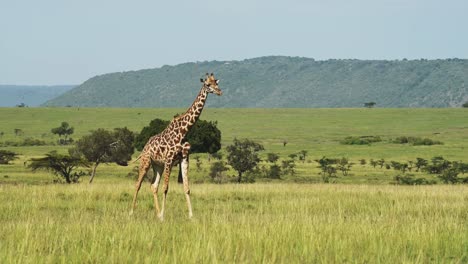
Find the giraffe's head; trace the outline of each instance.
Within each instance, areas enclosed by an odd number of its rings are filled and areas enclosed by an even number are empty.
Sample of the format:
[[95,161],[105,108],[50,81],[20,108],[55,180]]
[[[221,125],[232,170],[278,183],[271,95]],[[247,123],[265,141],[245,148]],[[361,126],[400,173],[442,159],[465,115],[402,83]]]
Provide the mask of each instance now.
[[215,79],[214,75],[213,73],[209,74],[207,72],[205,80],[204,78],[200,79],[200,80],[203,84],[203,88],[209,93],[214,93],[219,96],[222,95],[222,92],[218,85],[220,80]]

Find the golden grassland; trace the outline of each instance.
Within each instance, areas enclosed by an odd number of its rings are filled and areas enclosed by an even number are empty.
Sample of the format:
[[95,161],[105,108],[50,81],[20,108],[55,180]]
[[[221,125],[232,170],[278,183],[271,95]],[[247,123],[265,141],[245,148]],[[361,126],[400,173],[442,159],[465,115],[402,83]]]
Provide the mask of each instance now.
[[196,184],[191,188],[195,217],[189,220],[181,186],[173,185],[169,192],[165,222],[159,222],[155,216],[149,186],[144,186],[139,197],[138,207],[131,217],[128,213],[134,186],[129,183],[98,183],[92,185],[82,184],[76,185],[14,186],[0,185],[0,255],[4,263],[54,263],[58,262],[75,263],[147,263],[155,261],[201,263],[227,262],[272,263],[342,263],[346,262],[365,263],[466,263],[468,259],[468,186],[416,186],[317,184],[230,184],[226,185]]

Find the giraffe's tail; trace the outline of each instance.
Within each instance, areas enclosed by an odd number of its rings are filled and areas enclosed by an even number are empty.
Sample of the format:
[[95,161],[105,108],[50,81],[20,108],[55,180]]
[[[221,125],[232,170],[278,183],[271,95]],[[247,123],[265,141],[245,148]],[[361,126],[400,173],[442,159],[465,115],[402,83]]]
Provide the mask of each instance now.
[[137,159],[132,162],[132,163],[136,163],[142,156],[141,153],[137,158]]

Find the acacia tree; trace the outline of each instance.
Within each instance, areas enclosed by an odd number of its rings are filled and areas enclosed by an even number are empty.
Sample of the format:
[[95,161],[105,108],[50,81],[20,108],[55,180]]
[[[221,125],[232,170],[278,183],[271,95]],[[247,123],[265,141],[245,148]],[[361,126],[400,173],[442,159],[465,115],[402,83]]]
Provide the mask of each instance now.
[[242,174],[248,171],[252,171],[257,165],[261,161],[258,155],[260,151],[264,150],[264,148],[261,144],[248,139],[239,140],[235,138],[232,145],[227,146],[226,149],[228,153],[227,157],[228,163],[231,166],[238,172],[238,183],[242,182]]
[[304,150],[301,150],[299,153],[300,160],[304,161],[302,162],[304,163],[306,159],[306,154],[307,156],[308,151]]
[[95,176],[97,167],[102,163],[107,163],[114,162],[125,167],[134,152],[133,141],[134,143],[134,134],[126,128],[117,128],[112,131],[110,131],[100,128],[83,137],[76,142],[76,148],[69,150],[76,155],[85,157],[84,158],[93,164],[89,183],[92,183]]
[[365,104],[364,102],[364,106],[368,108],[372,108],[377,104],[374,102],[366,102]]
[[[59,127],[53,128],[51,129],[51,133],[56,134],[59,136],[59,143],[64,145],[69,143],[70,140],[71,142],[71,139],[67,139],[67,137],[74,133],[74,128],[70,126],[68,122],[62,122],[60,126]],[[61,137],[64,136],[64,138],[62,141]]]
[[65,155],[59,154],[55,151],[52,151],[42,158],[34,158],[29,161],[28,168],[32,169],[32,171],[40,170],[44,170],[49,171],[53,173],[57,176],[65,179],[65,182],[69,184],[78,182],[79,178],[86,174],[82,171],[76,172],[74,170],[75,168],[81,166],[87,166],[87,162],[79,157],[75,156]]

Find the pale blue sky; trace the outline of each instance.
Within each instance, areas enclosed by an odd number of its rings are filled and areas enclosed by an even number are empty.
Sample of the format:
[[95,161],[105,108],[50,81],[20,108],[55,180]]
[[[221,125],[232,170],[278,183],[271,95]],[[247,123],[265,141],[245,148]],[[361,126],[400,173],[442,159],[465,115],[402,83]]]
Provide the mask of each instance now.
[[218,60],[235,60],[270,55],[304,56],[317,59],[342,58],[371,59],[468,58],[468,1],[464,0],[322,0],[289,0],[285,1],[267,0],[210,1],[106,0],[0,0],[0,84],[78,84],[96,75],[112,72],[144,69],[193,61]]

